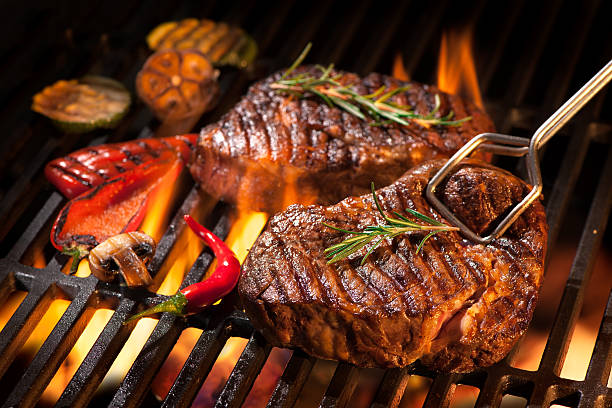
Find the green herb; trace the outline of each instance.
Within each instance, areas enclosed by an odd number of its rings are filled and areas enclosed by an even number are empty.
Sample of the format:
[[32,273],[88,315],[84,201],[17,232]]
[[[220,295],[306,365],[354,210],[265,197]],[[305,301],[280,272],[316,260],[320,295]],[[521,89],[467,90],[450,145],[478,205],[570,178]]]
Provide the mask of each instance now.
[[70,270],[69,274],[72,275],[76,274],[77,272],[80,260],[88,255],[90,252],[78,246],[74,247],[64,247],[61,253],[72,257],[72,261]]
[[430,231],[421,241],[417,248],[416,253],[420,251],[426,241],[435,234],[445,231],[457,231],[459,228],[443,224],[425,215],[410,209],[405,209],[409,214],[426,224],[419,224],[412,220],[397,212],[393,212],[397,218],[388,217],[383,211],[378,198],[375,193],[374,183],[371,183],[371,189],[375,204],[379,212],[387,223],[386,225],[368,226],[362,231],[351,231],[335,227],[324,222],[325,226],[341,232],[354,235],[341,242],[325,249],[324,253],[329,259],[328,264],[334,263],[347,257],[363,248],[367,245],[374,241],[374,245],[370,248],[362,259],[360,264],[363,265],[368,257],[380,244],[385,238],[393,238],[401,234],[417,231]]
[[317,76],[307,73],[302,73],[288,77],[302,62],[311,48],[311,43],[308,43],[297,59],[281,77],[278,81],[272,83],[270,87],[278,91],[299,97],[305,97],[311,95],[319,97],[330,106],[334,105],[365,121],[367,114],[375,120],[369,124],[376,126],[385,125],[394,122],[404,125],[414,122],[428,128],[432,125],[458,126],[472,118],[468,117],[452,121],[454,114],[453,110],[443,117],[435,117],[440,107],[440,96],[435,94],[435,107],[426,115],[417,114],[410,106],[402,105],[389,101],[393,96],[407,90],[410,86],[398,87],[393,89],[383,86],[372,93],[367,95],[360,95],[352,89],[352,84],[342,85],[339,81],[343,75],[330,76],[334,64],[325,67],[317,66],[321,73]]

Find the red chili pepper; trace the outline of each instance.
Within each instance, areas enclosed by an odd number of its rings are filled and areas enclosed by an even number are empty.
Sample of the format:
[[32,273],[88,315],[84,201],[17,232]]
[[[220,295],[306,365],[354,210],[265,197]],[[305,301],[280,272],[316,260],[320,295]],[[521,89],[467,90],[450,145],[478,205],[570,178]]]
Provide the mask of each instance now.
[[45,168],[45,177],[69,199],[73,198],[127,171],[159,158],[163,151],[174,151],[185,164],[189,162],[192,151],[197,141],[198,134],[188,134],[160,139],[142,139],[118,143],[89,147],[78,150],[64,157],[56,159],[48,163]]
[[149,198],[154,190],[165,177],[177,177],[184,165],[173,151],[168,150],[161,153],[159,157],[123,173],[103,183],[68,202],[60,212],[52,228],[51,235],[51,242],[58,250],[79,249],[80,255],[84,253],[110,237],[125,232],[134,231],[140,224],[144,216]]
[[181,290],[167,300],[155,306],[137,314],[129,318],[125,323],[145,316],[161,312],[167,312],[182,316],[199,312],[205,307],[220,299],[232,291],[237,284],[240,276],[240,263],[231,249],[218,237],[197,222],[190,215],[185,215],[184,218],[187,224],[197,236],[210,246],[217,259],[217,265],[212,275],[203,281],[191,285]]

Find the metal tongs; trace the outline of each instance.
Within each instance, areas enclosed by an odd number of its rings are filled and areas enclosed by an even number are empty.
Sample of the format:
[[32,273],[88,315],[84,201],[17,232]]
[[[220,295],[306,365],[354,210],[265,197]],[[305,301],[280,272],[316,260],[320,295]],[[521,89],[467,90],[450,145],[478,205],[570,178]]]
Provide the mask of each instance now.
[[[426,196],[429,201],[450,223],[459,228],[468,239],[482,244],[486,244],[502,235],[509,227],[540,195],[543,187],[538,154],[538,150],[562,127],[595,95],[612,79],[612,59],[588,82],[566,102],[546,121],[538,128],[531,139],[495,133],[486,133],[480,134],[473,138],[452,156],[448,161],[434,176],[429,182],[426,189]],[[435,195],[436,187],[459,165],[462,160],[478,148],[496,154],[517,157],[527,156],[527,167],[529,182],[533,188],[507,215],[488,236],[482,237],[474,232],[456,217]]]

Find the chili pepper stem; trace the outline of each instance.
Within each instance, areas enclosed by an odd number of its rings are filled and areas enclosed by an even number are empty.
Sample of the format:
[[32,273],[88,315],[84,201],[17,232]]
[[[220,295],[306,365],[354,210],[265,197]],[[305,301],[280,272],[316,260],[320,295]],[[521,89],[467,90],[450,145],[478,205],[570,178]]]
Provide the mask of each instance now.
[[186,297],[183,293],[179,291],[174,295],[167,300],[152,307],[136,314],[127,319],[123,324],[126,324],[132,321],[137,320],[143,317],[158,313],[168,312],[178,316],[183,316],[185,307],[188,301]]
[[89,251],[78,246],[69,248],[65,246],[62,250],[61,253],[72,257],[72,261],[69,274],[72,275],[76,274],[80,260],[88,255]]

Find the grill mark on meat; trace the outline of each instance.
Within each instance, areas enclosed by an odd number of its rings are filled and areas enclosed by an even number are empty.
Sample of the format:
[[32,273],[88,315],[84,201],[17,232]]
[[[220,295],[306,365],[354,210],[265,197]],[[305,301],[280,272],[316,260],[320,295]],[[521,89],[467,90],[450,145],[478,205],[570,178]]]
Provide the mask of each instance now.
[[[313,295],[310,290],[311,286],[315,281],[311,280],[307,283],[300,279],[304,276],[311,277],[307,274],[294,274],[296,286],[300,292],[302,298],[315,300],[318,297]],[[304,259],[299,247],[293,247],[289,248],[282,240],[278,240],[281,242],[281,250],[284,255],[286,259],[292,259],[292,265],[300,265],[301,259]],[[291,269],[290,263],[286,263],[287,267],[287,271]],[[293,256],[294,252],[297,255]]]
[[282,136],[285,140],[286,150],[285,158],[289,164],[293,164],[295,160],[295,146],[293,143],[294,122],[291,118],[291,111],[287,111],[287,103],[284,101],[278,105],[278,114],[277,118],[278,122],[278,127],[282,128]]
[[383,304],[385,297],[385,289],[382,285],[378,286],[373,280],[377,277],[384,277],[384,273],[379,269],[377,265],[371,262],[366,262],[359,273],[355,267],[353,272],[358,275],[362,276],[365,284],[365,288],[369,290],[377,297],[376,304]]
[[486,276],[475,267],[472,260],[468,259],[466,252],[461,250],[461,248],[457,245],[454,255],[460,259],[462,264],[465,268],[466,272],[466,276],[465,281],[472,282],[476,282],[477,285],[484,283],[486,286]]
[[364,276],[349,264],[351,267],[342,269],[342,283],[344,287],[347,287],[351,290],[346,290],[350,295],[352,301],[356,306],[364,302],[376,303],[378,297],[376,293],[372,294],[367,291],[368,284]]
[[277,109],[269,115],[262,110],[261,115],[265,117],[267,132],[270,138],[271,149],[274,153],[273,160],[277,160],[283,162],[287,161],[287,156],[288,150],[286,144],[287,139],[284,135],[284,129],[280,123],[278,111]]
[[248,107],[253,113],[254,121],[254,125],[258,124],[259,131],[257,133],[262,135],[263,137],[255,139],[262,145],[256,150],[262,151],[262,155],[273,160],[277,160],[276,154],[277,152],[273,149],[271,140],[265,118],[258,109],[259,104],[255,103],[250,103]]
[[[245,137],[246,131],[240,115],[236,112],[232,112],[233,114],[228,117],[227,126],[225,127],[226,131],[224,132],[225,138],[229,142],[231,142],[231,157],[239,157],[242,155],[248,155],[250,151],[247,137]],[[226,136],[232,132],[237,136],[230,138]]]
[[[246,155],[251,156],[252,147],[251,144],[251,138],[246,136],[250,131],[250,127],[247,121],[247,116],[243,114],[244,109],[240,105],[237,110],[238,121],[242,130],[242,134],[244,135],[246,143],[245,142],[246,151]],[[230,136],[225,137],[229,138]]]

